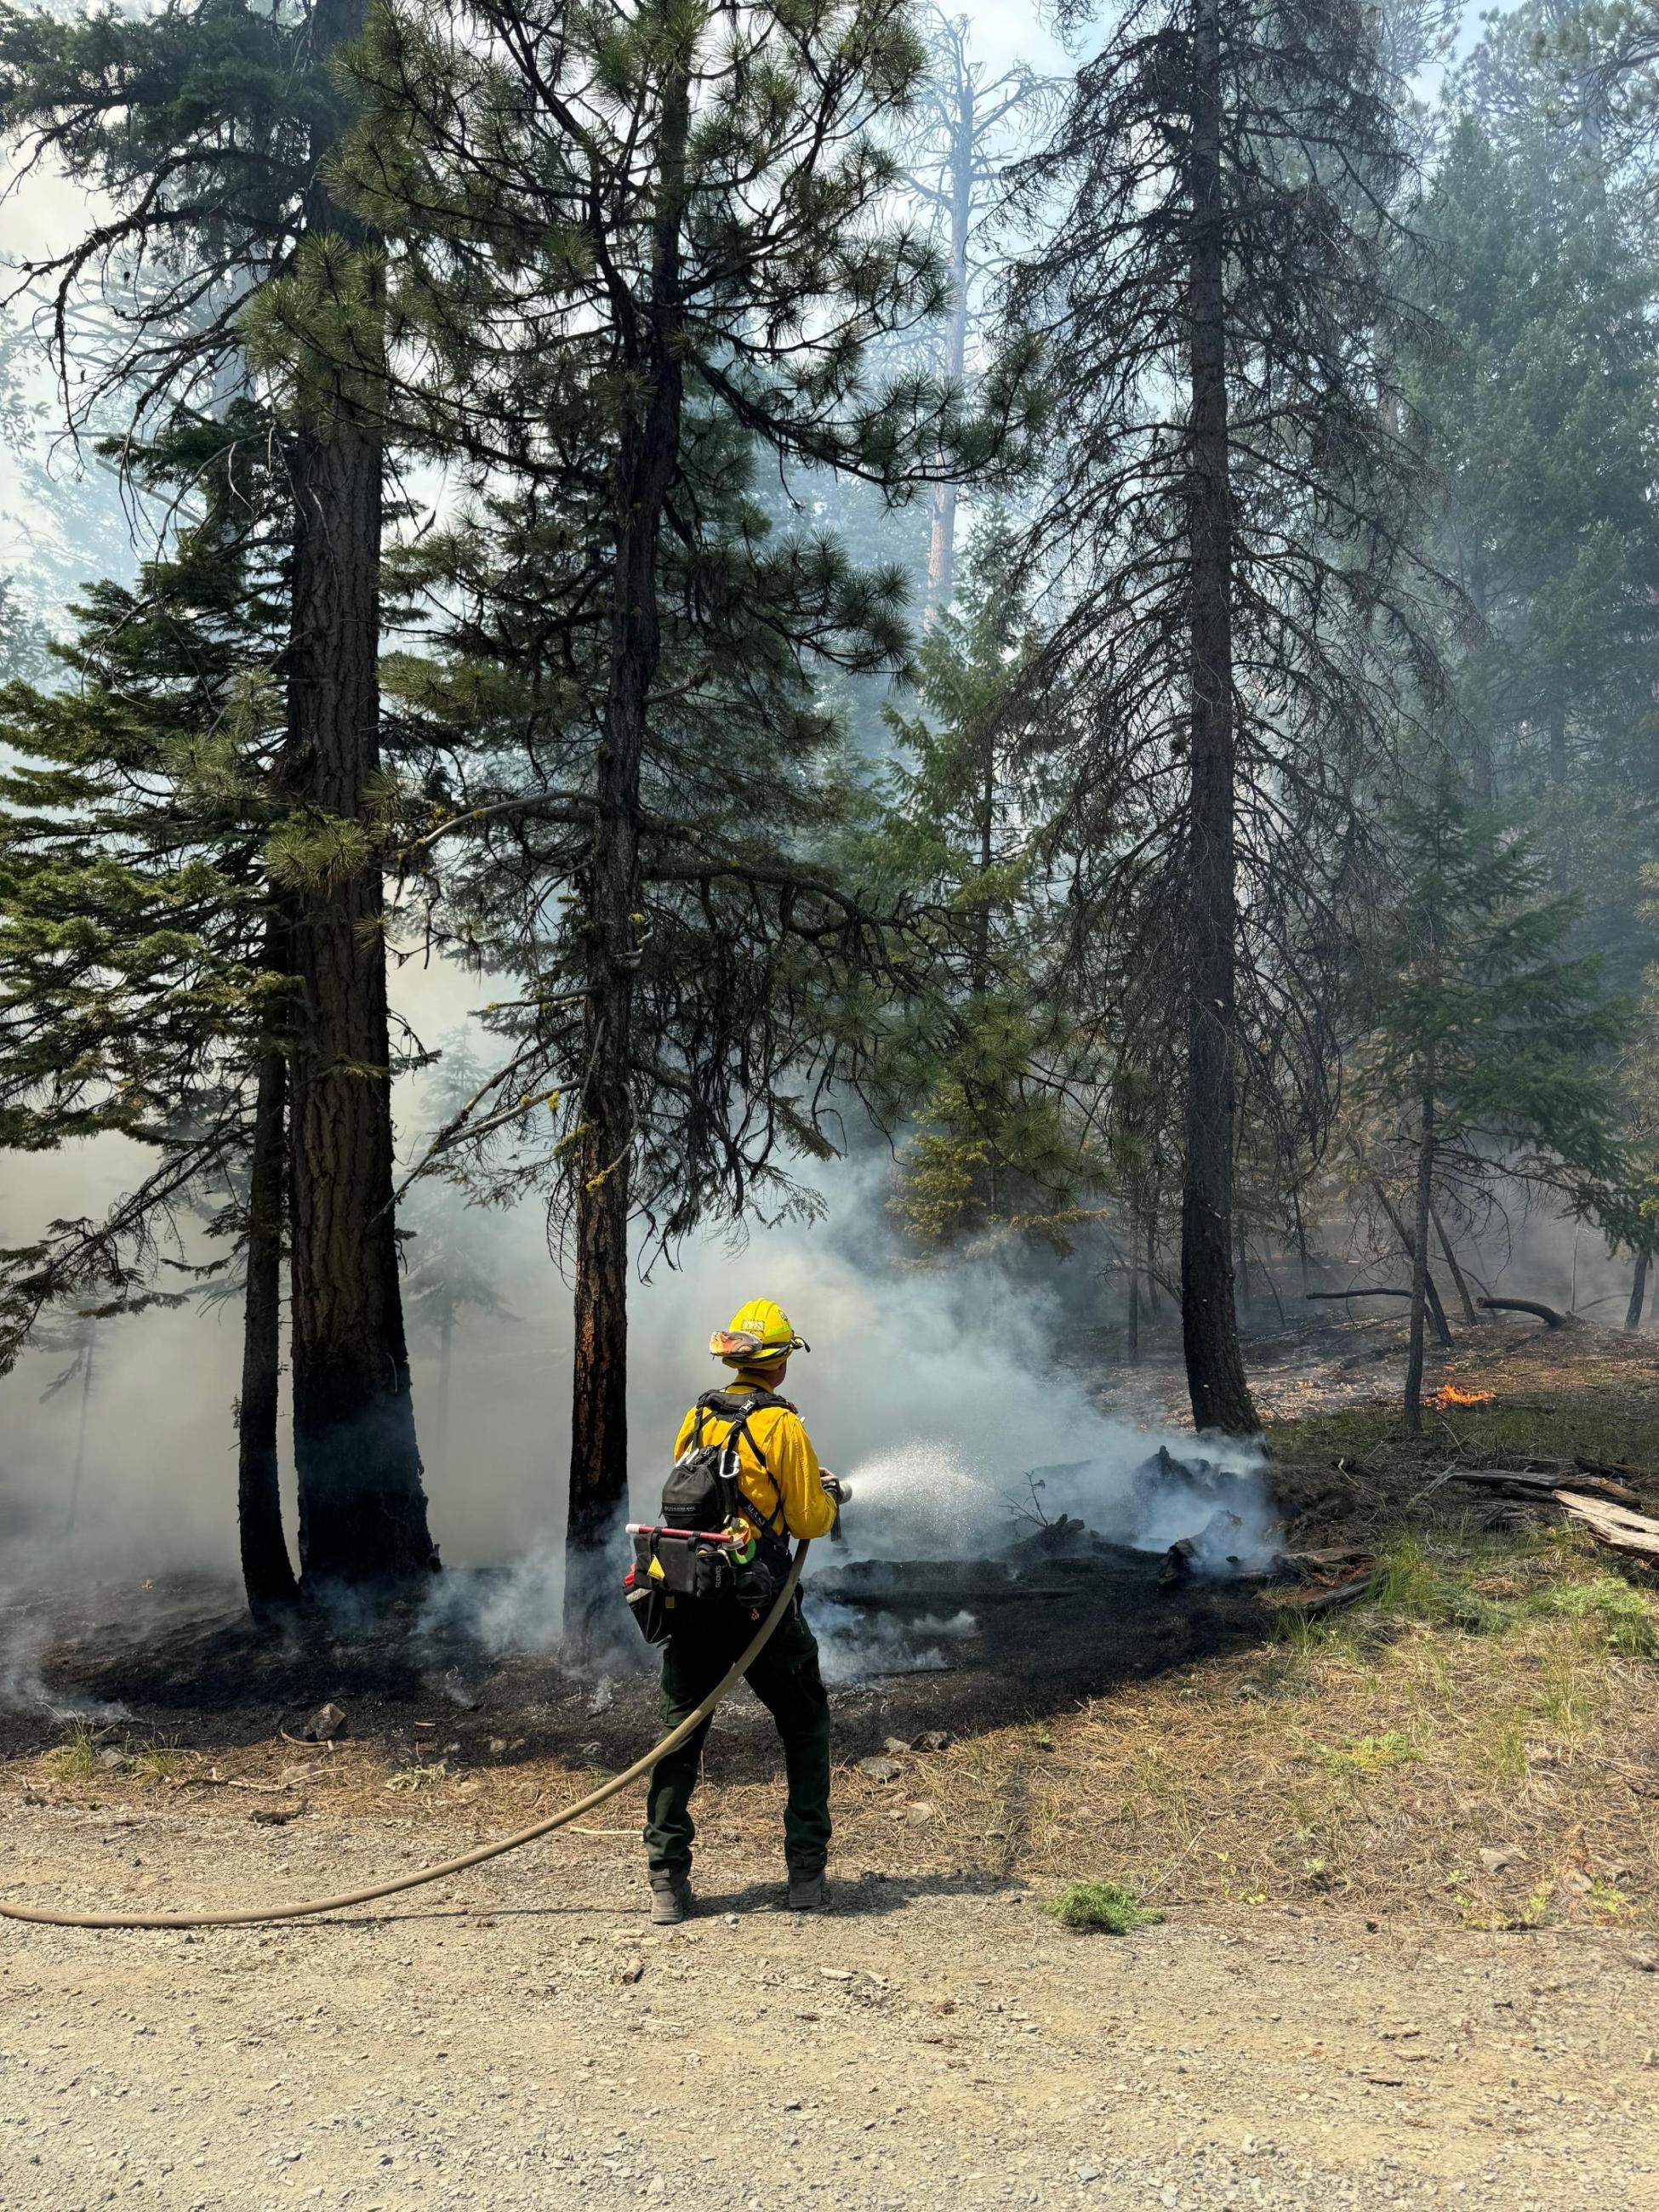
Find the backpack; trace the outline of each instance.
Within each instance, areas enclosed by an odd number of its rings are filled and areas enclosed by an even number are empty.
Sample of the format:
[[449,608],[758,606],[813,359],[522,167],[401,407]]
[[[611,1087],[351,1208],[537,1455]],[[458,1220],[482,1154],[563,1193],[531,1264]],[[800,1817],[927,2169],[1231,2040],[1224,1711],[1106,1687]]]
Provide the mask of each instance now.
[[[788,1541],[772,1528],[770,1516],[745,1497],[740,1484],[739,1437],[745,1437],[763,1471],[770,1472],[747,1423],[755,1412],[771,1407],[792,1407],[787,1400],[761,1389],[739,1393],[716,1389],[697,1399],[692,1436],[664,1482],[659,1524],[629,1524],[635,1558],[623,1584],[624,1595],[644,1638],[651,1644],[664,1643],[686,1607],[738,1608],[757,1621],[770,1608],[790,1569]],[[703,1422],[710,1413],[732,1424],[720,1442],[703,1440]],[[781,1491],[774,1511],[782,1510]]]

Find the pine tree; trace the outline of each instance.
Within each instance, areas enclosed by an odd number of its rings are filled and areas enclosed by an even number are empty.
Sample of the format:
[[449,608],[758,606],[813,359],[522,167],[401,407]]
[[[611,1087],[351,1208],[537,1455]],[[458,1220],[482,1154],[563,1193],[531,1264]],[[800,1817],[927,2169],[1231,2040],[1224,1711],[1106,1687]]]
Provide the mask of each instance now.
[[[1556,887],[1584,897],[1587,929],[1622,983],[1633,983],[1650,948],[1632,924],[1637,871],[1650,854],[1655,786],[1651,669],[1659,642],[1659,526],[1646,489],[1659,431],[1659,338],[1652,312],[1659,275],[1640,209],[1618,189],[1601,155],[1559,116],[1556,74],[1537,58],[1516,58],[1506,73],[1509,107],[1468,112],[1452,135],[1423,220],[1437,248],[1433,305],[1441,337],[1413,378],[1413,397],[1447,504],[1436,554],[1466,597],[1480,626],[1456,653],[1461,752],[1480,802],[1535,794],[1538,832],[1551,853]],[[1519,34],[1512,23],[1494,34],[1508,47]]]
[[[414,387],[437,439],[497,476],[496,505],[530,556],[505,546],[486,597],[507,627],[523,777],[487,804],[541,835],[522,872],[523,953],[550,1013],[538,1057],[569,1116],[558,1153],[569,1205],[576,1323],[569,1534],[578,1562],[604,1544],[626,1491],[626,1285],[631,1218],[684,1235],[715,1187],[743,1204],[781,1129],[811,1145],[814,1112],[772,1079],[815,1042],[797,1027],[813,994],[794,982],[819,963],[862,964],[879,932],[853,900],[794,860],[800,806],[811,810],[812,660],[881,669],[903,653],[888,581],[858,578],[827,542],[767,543],[744,480],[757,465],[843,470],[884,484],[967,468],[990,452],[997,425],[969,423],[931,379],[868,388],[866,350],[894,325],[939,310],[944,286],[930,251],[885,217],[897,167],[872,132],[910,94],[922,58],[896,0],[814,9],[611,1],[584,14],[478,0],[462,12],[414,4],[377,15],[356,64],[365,121],[349,148],[339,187],[390,240],[402,276],[390,304],[408,348],[430,365]],[[574,894],[549,945],[539,918],[556,881]],[[989,411],[1012,410],[1016,385],[994,381]],[[534,576],[535,597],[501,594]]]
[[44,1310],[66,1301],[106,1300],[129,1312],[155,1300],[155,1264],[179,1211],[207,1204],[207,1233],[233,1241],[221,1260],[170,1259],[171,1273],[211,1285],[239,1250],[245,1259],[244,1354],[239,1412],[239,1525],[245,1584],[256,1616],[292,1602],[295,1594],[277,1492],[278,1275],[283,1240],[285,1037],[292,1027],[280,908],[270,895],[263,848],[282,804],[276,783],[283,735],[270,672],[283,644],[285,544],[267,522],[275,501],[256,422],[235,407],[222,423],[180,428],[143,456],[144,483],[160,491],[191,483],[201,512],[133,586],[96,585],[79,609],[76,641],[58,649],[70,681],[45,690],[15,681],[0,691],[0,730],[10,757],[0,785],[0,1144],[33,1151],[113,1132],[153,1150],[158,1163],[105,1218],[57,1223],[34,1244],[5,1254],[0,1273],[0,1367],[10,1365]]
[[[963,588],[957,602],[938,613],[916,656],[916,713],[887,712],[898,752],[887,771],[887,806],[882,833],[885,870],[956,916],[963,948],[960,980],[941,1054],[925,1048],[939,1033],[937,1009],[927,1009],[921,1058],[903,1083],[915,1118],[890,1206],[916,1242],[936,1251],[1013,1233],[1065,1249],[1082,1200],[1101,1181],[1100,1164],[1091,1157],[1080,1099],[1092,1073],[1052,988],[1057,920],[1039,857],[1046,792],[1024,765],[1024,702],[1041,641],[1021,592],[1018,536],[1006,514],[994,509],[969,539]],[[888,1047],[893,1063],[906,1060],[911,1042],[902,1029]]]
[[1574,900],[1547,894],[1547,863],[1534,844],[1501,817],[1470,805],[1443,775],[1427,796],[1397,802],[1389,830],[1400,895],[1376,947],[1370,1030],[1359,1076],[1372,1106],[1395,1115],[1414,1155],[1411,1325],[1405,1405],[1407,1431],[1419,1431],[1429,1246],[1437,1202],[1504,1178],[1562,1194],[1582,1212],[1597,1211],[1621,1167],[1611,1099],[1612,1051],[1627,1028],[1627,1008],[1602,993],[1598,958],[1565,950],[1579,911]]
[[1182,1103],[1182,1306],[1189,1388],[1196,1425],[1241,1433],[1257,1426],[1237,1340],[1233,1163],[1242,1115],[1290,1113],[1309,1149],[1328,1109],[1342,946],[1365,848],[1366,781],[1390,747],[1403,707],[1398,670],[1424,661],[1402,542],[1411,468],[1393,407],[1384,338],[1395,320],[1391,207],[1405,167],[1402,128],[1370,12],[1347,0],[1136,0],[1084,67],[1054,143],[1017,172],[1018,205],[1050,234],[1015,276],[1014,310],[1048,345],[1062,445],[1031,551],[1054,574],[1064,609],[1043,664],[1046,738],[1071,794],[1057,831],[1073,860],[1078,969],[1089,1002],[1117,1023],[1125,1059]]
[[[386,384],[381,256],[374,241],[329,190],[330,163],[349,116],[337,70],[341,47],[362,29],[363,0],[325,0],[276,12],[235,0],[194,0],[152,17],[9,9],[0,17],[0,113],[7,137],[99,196],[100,218],[72,247],[27,272],[51,293],[59,369],[76,415],[121,392],[142,421],[183,409],[216,416],[248,372],[248,345],[275,395],[290,538],[283,668],[290,899],[281,953],[297,982],[297,1013],[288,1060],[295,1419],[307,1575],[318,1582],[424,1573],[433,1564],[415,1434],[391,1200],[392,1151],[382,890],[376,851],[362,828],[380,772],[377,669]],[[118,308],[113,346],[87,382],[70,357],[70,336],[86,298]]]
[[[945,377],[959,386],[968,372],[969,330],[983,320],[985,240],[1001,194],[1001,177],[1019,143],[1057,111],[1063,87],[1019,61],[996,75],[975,58],[969,18],[950,15],[933,0],[916,19],[927,43],[927,67],[917,99],[917,130],[906,134],[905,176],[945,249],[951,286],[950,308],[940,326],[940,366]],[[954,582],[958,486],[946,479],[932,490],[926,608],[930,620],[951,601]]]

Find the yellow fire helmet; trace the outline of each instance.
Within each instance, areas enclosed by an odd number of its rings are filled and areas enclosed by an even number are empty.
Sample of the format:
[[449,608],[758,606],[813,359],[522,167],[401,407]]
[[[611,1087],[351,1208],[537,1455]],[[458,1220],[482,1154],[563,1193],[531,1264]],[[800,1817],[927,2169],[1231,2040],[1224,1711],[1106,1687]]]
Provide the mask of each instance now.
[[759,1298],[748,1301],[735,1313],[726,1328],[714,1332],[710,1340],[710,1353],[731,1366],[765,1365],[796,1352],[811,1350],[805,1340],[798,1335],[780,1305],[771,1299]]

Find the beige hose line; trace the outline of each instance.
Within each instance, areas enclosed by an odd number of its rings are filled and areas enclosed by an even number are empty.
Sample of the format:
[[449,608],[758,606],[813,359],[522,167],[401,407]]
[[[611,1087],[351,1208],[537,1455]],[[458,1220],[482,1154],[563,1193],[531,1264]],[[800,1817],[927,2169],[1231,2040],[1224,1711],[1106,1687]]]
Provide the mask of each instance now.
[[194,1929],[242,1925],[313,1915],[358,1906],[456,1875],[528,1844],[587,1814],[646,1773],[695,1732],[753,1662],[781,1620],[793,1598],[809,1547],[808,1539],[799,1541],[786,1583],[770,1613],[745,1650],[702,1702],[644,1756],[583,1798],[531,1826],[444,1862],[369,1887],[329,1897],[233,1911],[179,1913],[85,1913],[31,1908],[0,1901],[0,1917],[41,1924],[87,1929]]

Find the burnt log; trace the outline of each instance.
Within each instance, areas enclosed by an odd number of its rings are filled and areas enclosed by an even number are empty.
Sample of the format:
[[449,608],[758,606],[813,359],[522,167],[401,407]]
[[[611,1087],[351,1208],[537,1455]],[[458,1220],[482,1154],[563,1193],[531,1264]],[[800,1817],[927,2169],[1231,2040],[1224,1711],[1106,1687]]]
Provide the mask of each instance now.
[[1306,1619],[1316,1618],[1381,1591],[1387,1578],[1384,1571],[1372,1568],[1363,1570],[1329,1587],[1311,1589],[1273,1600],[1275,1608]]
[[1483,1297],[1479,1302],[1482,1308],[1490,1310],[1513,1310],[1531,1314],[1542,1321],[1550,1329],[1559,1328],[1568,1325],[1570,1317],[1541,1302],[1525,1299]]
[[[1450,1478],[1453,1481],[1492,1490],[1506,1496],[1524,1497],[1543,1503],[1555,1496],[1564,1479],[1561,1472],[1523,1469],[1459,1469]],[[1638,1503],[1638,1493],[1616,1479],[1585,1471],[1568,1477],[1575,1491],[1587,1492],[1619,1504],[1632,1504]]]

